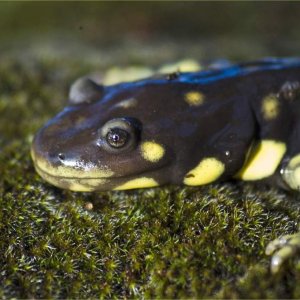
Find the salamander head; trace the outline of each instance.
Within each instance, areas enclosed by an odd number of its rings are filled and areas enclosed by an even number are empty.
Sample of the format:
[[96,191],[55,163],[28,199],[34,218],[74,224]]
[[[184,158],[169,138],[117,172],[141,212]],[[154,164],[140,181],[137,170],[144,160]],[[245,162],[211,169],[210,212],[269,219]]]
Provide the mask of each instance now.
[[163,97],[159,96],[162,88],[160,84],[152,86],[142,82],[128,83],[105,87],[96,84],[88,79],[81,79],[72,86],[70,93],[70,105],[45,125],[36,135],[33,142],[31,152],[36,170],[45,180],[56,186],[75,191],[116,190],[156,186],[167,182],[169,166],[175,157],[172,147],[174,136],[169,134],[174,121],[165,118],[165,112],[160,106]]

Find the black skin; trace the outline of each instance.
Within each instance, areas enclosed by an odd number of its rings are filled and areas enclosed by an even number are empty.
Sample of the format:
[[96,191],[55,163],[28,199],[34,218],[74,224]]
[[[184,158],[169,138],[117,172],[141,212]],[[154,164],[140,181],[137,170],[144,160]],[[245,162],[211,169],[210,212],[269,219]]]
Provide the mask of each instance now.
[[[98,168],[107,167],[115,173],[104,185],[100,185],[94,190],[109,190],[132,179],[142,176],[151,177],[161,184],[182,184],[186,174],[198,164],[204,157],[214,157],[225,163],[225,170],[219,180],[231,179],[242,167],[245,161],[247,152],[252,142],[263,139],[268,139],[285,142],[288,149],[281,163],[285,164],[294,155],[300,153],[300,101],[299,97],[300,59],[275,59],[230,66],[219,70],[210,70],[193,73],[177,73],[132,82],[106,86],[91,84],[84,80],[74,93],[80,96],[49,122],[36,135],[32,148],[35,164],[39,160],[47,161],[53,167],[61,166],[72,160],[80,160],[82,169],[86,162]],[[117,118],[129,118],[137,132],[135,146],[125,150],[99,146],[99,132],[106,122]],[[147,161],[141,156],[139,145],[145,140],[154,141],[164,146],[166,152],[163,158],[155,163]],[[269,94],[277,94],[280,105],[280,113],[274,120],[268,121],[262,117],[262,99]],[[204,103],[198,106],[191,106],[184,100],[185,94],[191,91],[199,91],[205,96]],[[281,165],[278,170],[268,181],[282,187],[288,188],[281,178],[279,172]],[[118,107],[118,103],[131,98],[137,99],[136,105],[128,108]],[[62,180],[54,185],[68,189],[68,183]]]

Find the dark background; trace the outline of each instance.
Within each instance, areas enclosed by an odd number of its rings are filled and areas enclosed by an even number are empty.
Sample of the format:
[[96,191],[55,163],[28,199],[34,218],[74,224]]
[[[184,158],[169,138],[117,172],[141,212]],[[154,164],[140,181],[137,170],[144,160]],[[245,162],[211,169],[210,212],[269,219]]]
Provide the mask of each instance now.
[[[147,49],[153,54],[152,49],[158,47],[157,61],[171,60],[180,57],[190,56],[210,59],[224,57],[240,60],[245,58],[250,59],[263,56],[297,56],[300,49],[299,35],[300,31],[300,2],[138,2],[28,2],[2,2],[0,6],[0,52],[14,49],[14,53],[33,52],[42,45],[49,50],[85,54],[81,47],[102,51],[109,49],[118,49],[118,57],[122,57],[122,49],[129,48],[137,50],[141,53]],[[156,63],[153,57],[150,63]],[[162,44],[165,48],[161,52]]]

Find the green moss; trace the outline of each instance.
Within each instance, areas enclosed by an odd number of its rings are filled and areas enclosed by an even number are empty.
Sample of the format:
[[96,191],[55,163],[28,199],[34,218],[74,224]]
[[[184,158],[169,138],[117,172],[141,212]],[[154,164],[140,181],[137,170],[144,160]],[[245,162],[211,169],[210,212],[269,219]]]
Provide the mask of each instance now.
[[[277,190],[240,183],[218,184],[195,188],[179,187],[169,187],[123,192],[93,193],[74,193],[57,189],[47,184],[35,173],[29,154],[30,145],[34,132],[49,118],[64,105],[61,101],[70,82],[83,71],[91,70],[92,66],[67,61],[59,62],[42,58],[29,65],[24,62],[7,61],[0,65],[0,171],[0,298],[171,298],[215,297],[224,298],[257,298],[300,297],[299,283],[300,269],[294,265],[295,260],[291,260],[280,274],[271,277],[268,268],[269,260],[263,252],[269,241],[283,234],[296,232],[300,216],[299,197]],[[93,210],[86,210],[86,203],[93,203]]]

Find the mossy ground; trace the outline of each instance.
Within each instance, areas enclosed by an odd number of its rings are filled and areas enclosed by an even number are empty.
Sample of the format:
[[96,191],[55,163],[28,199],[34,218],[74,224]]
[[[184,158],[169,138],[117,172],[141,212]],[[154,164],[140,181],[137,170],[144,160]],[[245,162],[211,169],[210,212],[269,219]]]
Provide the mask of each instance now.
[[61,190],[47,184],[35,173],[30,156],[30,146],[34,133],[50,118],[64,106],[63,101],[69,84],[78,76],[93,70],[98,66],[69,59],[47,59],[43,57],[29,60],[4,59],[0,66],[0,274],[0,298],[191,298],[300,298],[300,267],[296,259],[290,260],[278,275],[271,276],[269,270],[269,259],[264,253],[267,243],[280,235],[296,232],[300,218],[300,196],[287,194],[283,191],[249,184],[232,182],[192,188],[170,186],[161,188],[119,192],[95,193],[74,193]]

